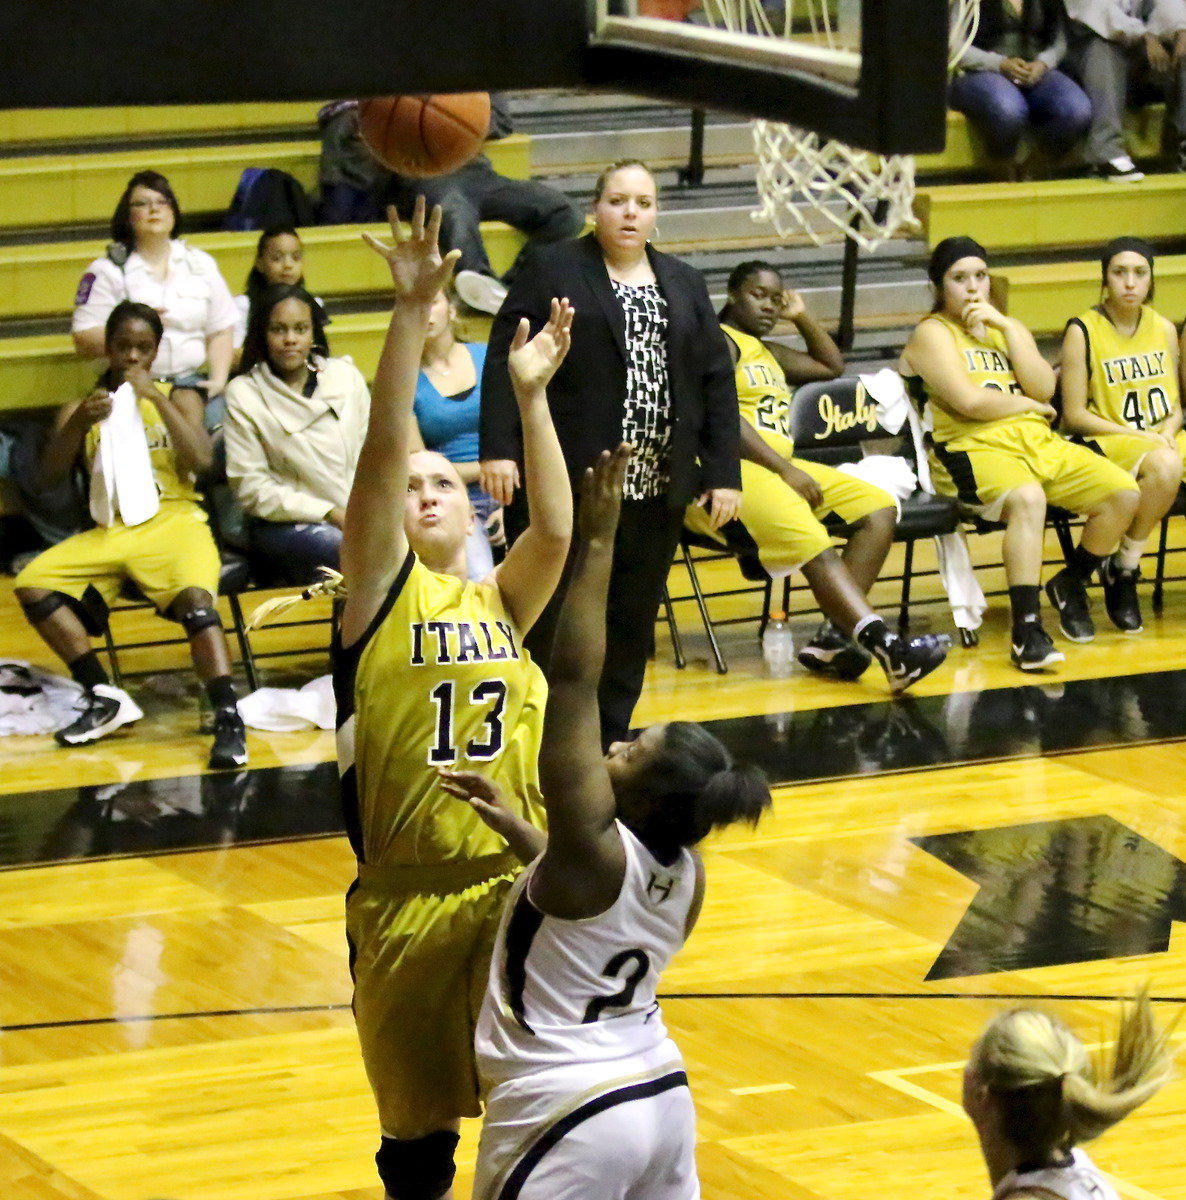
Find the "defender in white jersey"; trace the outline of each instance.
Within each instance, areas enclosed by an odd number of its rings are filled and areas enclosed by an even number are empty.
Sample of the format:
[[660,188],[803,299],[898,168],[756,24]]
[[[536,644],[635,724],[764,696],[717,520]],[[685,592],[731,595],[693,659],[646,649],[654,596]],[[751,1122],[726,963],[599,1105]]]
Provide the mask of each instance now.
[[1123,1009],[1106,1079],[1097,1079],[1085,1047],[1069,1028],[1046,1012],[1017,1008],[992,1020],[973,1048],[964,1075],[963,1104],[977,1131],[993,1189],[992,1200],[1019,1198],[1030,1200],[1120,1200],[1114,1187],[1076,1143],[1096,1138],[1151,1097],[1171,1073],[1170,1029],[1157,1030],[1146,990],[1142,990],[1131,1004]]
[[540,757],[540,780],[550,829],[546,837],[502,805],[495,789],[480,776],[443,772],[448,790],[469,802],[529,866],[513,888],[500,926],[475,1044],[486,1105],[473,1196],[483,1200],[696,1200],[695,1119],[682,1060],[664,1025],[656,997],[659,977],[696,922],[703,894],[703,866],[692,848],[712,829],[740,821],[755,823],[771,802],[768,786],[757,768],[735,766],[723,746],[700,726],[685,722],[650,726],[634,742],[614,744],[603,758],[596,697],[604,654],[605,606],[621,488],[629,450],[624,446],[586,474],[578,512],[581,544],[555,635]]

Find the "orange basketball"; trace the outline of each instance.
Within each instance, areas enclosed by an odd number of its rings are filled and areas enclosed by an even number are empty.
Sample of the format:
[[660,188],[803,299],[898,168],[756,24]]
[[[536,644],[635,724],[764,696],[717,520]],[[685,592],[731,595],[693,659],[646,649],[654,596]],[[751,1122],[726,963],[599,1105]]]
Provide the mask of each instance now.
[[488,93],[453,93],[433,95],[405,95],[370,98],[359,102],[359,123],[361,136],[373,155],[397,174],[414,177],[429,177],[448,173],[458,169],[478,153],[487,135],[490,116],[490,102]]

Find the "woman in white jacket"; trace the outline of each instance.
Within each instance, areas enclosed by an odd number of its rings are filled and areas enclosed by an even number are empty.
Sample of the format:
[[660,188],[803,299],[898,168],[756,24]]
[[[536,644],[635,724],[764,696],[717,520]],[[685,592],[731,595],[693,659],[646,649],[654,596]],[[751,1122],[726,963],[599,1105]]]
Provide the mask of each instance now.
[[258,554],[272,563],[279,581],[301,585],[312,580],[319,565],[337,567],[346,504],[368,420],[369,394],[362,375],[349,359],[329,357],[320,305],[299,284],[271,287],[252,311],[245,338],[240,374],[228,385],[225,439],[228,482],[249,518],[251,540]]

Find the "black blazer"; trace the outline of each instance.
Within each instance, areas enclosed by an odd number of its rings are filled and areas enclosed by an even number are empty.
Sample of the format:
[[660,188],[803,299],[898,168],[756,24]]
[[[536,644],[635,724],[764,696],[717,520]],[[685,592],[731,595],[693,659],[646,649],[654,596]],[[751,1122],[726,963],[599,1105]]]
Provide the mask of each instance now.
[[[569,298],[575,309],[571,350],[548,388],[549,406],[574,486],[602,450],[615,448],[621,440],[627,382],[627,355],[623,310],[613,291],[598,242],[592,235],[533,248],[526,257],[493,324],[482,380],[480,427],[480,458],[522,460],[521,429],[507,363],[508,348],[522,316],[529,318],[533,335],[547,322],[552,298]],[[740,487],[740,422],[733,364],[701,274],[683,261],[647,247],[648,257],[668,306],[667,357],[672,417],[668,501],[679,508],[689,503],[705,488]]]

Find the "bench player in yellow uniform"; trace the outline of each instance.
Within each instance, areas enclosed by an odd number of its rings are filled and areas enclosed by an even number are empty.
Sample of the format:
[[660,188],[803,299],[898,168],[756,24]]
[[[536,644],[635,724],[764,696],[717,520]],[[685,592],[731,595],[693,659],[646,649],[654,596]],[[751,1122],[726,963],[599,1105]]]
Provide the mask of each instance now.
[[904,349],[899,367],[911,395],[924,412],[934,483],[938,492],[956,497],[972,512],[1005,525],[1004,563],[1012,613],[1012,661],[1021,671],[1037,671],[1063,659],[1041,624],[1038,603],[1048,502],[1088,517],[1072,562],[1049,581],[1046,592],[1059,613],[1061,630],[1071,641],[1088,642],[1095,636],[1085,589],[1101,560],[1115,548],[1132,519],[1139,496],[1134,481],[1123,470],[1082,446],[1074,445],[1051,430],[1055,376],[1023,324],[999,312],[989,301],[989,275],[984,248],[969,237],[952,237],[939,242],[932,254],[927,272],[936,291],[935,309],[916,326]]
[[1140,559],[1146,541],[1174,501],[1183,478],[1186,437],[1182,430],[1177,331],[1171,322],[1153,309],[1154,259],[1152,248],[1140,238],[1120,237],[1107,244],[1101,258],[1103,295],[1100,303],[1069,321],[1064,336],[1062,356],[1063,427],[1135,477],[1141,492],[1136,513],[1115,554],[1099,564],[1108,614],[1119,629],[1137,633],[1143,628],[1136,586]]
[[[687,528],[736,549],[755,549],[765,569],[776,576],[800,567],[826,619],[797,657],[808,669],[843,679],[857,679],[876,655],[894,692],[903,690],[942,664],[950,642],[932,634],[906,640],[893,633],[867,603],[867,593],[877,578],[893,538],[896,510],[892,497],[882,489],[828,466],[795,457],[788,419],[793,385],[840,376],[845,364],[833,340],[807,312],[800,297],[785,288],[777,269],[762,261],[740,263],[728,277],[726,305],[719,316],[735,365],[742,434],[742,502],[738,518],[716,531],[703,507],[691,505],[684,516]],[[808,347],[806,353],[763,340],[780,320],[793,320]],[[834,512],[852,529],[842,557],[833,548],[833,538],[821,521]]]
[[355,986],[354,1009],[363,1058],[377,1103],[383,1136],[376,1164],[388,1196],[396,1200],[433,1200],[451,1193],[459,1117],[479,1115],[473,1036],[501,908],[518,867],[499,837],[440,787],[439,768],[480,769],[494,779],[527,820],[543,818],[536,767],[547,685],[521,643],[558,582],[572,535],[572,504],[568,476],[547,407],[545,386],[568,350],[572,313],[566,302],[554,302],[550,321],[531,342],[525,320],[512,343],[509,362],[522,422],[530,525],[495,571],[479,584],[467,581],[465,546],[475,516],[456,467],[438,453],[409,451],[413,399],[431,303],[451,275],[458,254],[438,255],[439,207],[427,222],[421,197],[406,239],[392,213],[393,246],[366,239],[388,261],[395,290],[395,306],[373,387],[368,428],[348,504],[340,559],[347,593],[334,649],[338,754],[347,827],[359,872],[347,896],[347,928]]
[[109,365],[93,393],[61,408],[42,455],[39,471],[47,484],[63,480],[81,457],[91,475],[92,496],[107,492],[96,463],[104,421],[113,411],[112,391],[126,383],[134,388],[158,499],[157,511],[147,519],[126,524],[116,496],[107,496],[99,510],[110,520],[68,538],[33,559],[15,579],[16,595],[29,621],[84,689],[79,717],[54,735],[62,746],[82,745],[104,737],[142,715],[127,693],[111,686],[89,638],[100,635],[125,580],[132,579],[161,615],[180,624],[188,637],[194,664],[214,708],[214,740],[208,763],[212,769],[231,769],[247,765],[245,726],[238,713],[229,650],[216,606],[221,560],[193,481],[211,466],[212,447],[202,422],[203,405],[193,389],[160,385],[148,375],[164,331],[160,315],[148,305],[125,300],[114,307],[105,324],[104,343]]

